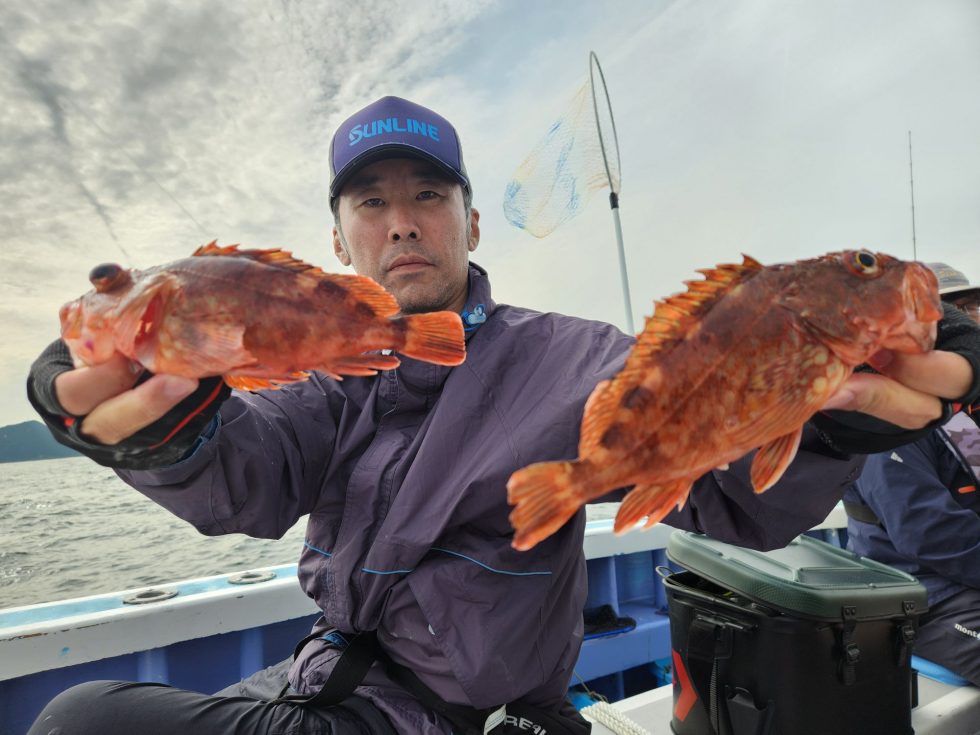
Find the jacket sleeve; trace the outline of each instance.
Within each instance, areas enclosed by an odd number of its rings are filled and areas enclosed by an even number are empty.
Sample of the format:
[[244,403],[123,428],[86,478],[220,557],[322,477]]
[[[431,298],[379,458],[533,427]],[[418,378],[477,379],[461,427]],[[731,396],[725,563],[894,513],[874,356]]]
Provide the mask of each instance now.
[[316,502],[331,463],[344,397],[327,379],[314,375],[308,380],[278,390],[259,393],[232,393],[189,457],[167,467],[151,470],[120,470],[116,472],[126,483],[209,536],[237,532],[260,538],[281,538],[302,515],[309,513]]
[[895,461],[889,453],[870,457],[858,487],[862,499],[878,516],[891,542],[899,553],[942,576],[961,584],[980,589],[980,514],[957,503],[937,471],[941,453],[949,451],[936,441],[923,440],[895,451],[902,461]]
[[807,424],[798,454],[779,481],[764,493],[756,494],[751,486],[750,469],[754,452],[731,464],[729,470],[712,470],[695,483],[686,505],[680,511],[674,510],[663,522],[675,527],[707,534],[719,540],[759,550],[781,548],[794,538],[823,521],[843,495],[844,489],[856,479],[864,463],[864,457],[839,454],[823,444],[814,428]]

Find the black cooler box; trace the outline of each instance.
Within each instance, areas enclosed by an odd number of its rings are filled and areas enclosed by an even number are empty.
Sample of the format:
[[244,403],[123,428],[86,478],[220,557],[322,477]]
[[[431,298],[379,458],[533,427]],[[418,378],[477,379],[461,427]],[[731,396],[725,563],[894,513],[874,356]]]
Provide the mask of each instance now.
[[764,553],[740,548],[688,532],[674,532],[667,545],[667,558],[688,570],[674,573],[662,570],[668,600],[674,673],[674,706],[671,730],[681,735],[912,735],[911,714],[917,694],[915,674],[909,665],[918,616],[926,611],[926,589],[912,576],[803,535],[782,549]]

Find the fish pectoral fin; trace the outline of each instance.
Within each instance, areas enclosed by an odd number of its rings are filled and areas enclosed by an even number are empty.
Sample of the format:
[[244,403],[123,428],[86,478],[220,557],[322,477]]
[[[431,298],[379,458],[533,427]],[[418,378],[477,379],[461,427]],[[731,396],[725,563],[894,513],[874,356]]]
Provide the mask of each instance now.
[[205,374],[212,374],[222,372],[235,365],[244,366],[241,370],[235,370],[235,374],[250,375],[257,359],[243,345],[245,326],[241,324],[221,324],[201,323],[195,331],[195,338],[184,346],[195,354],[195,364]]
[[300,371],[285,373],[279,371],[254,367],[224,375],[223,380],[230,388],[246,391],[253,391],[265,389],[277,389],[283,385],[307,379],[310,376],[308,372]]
[[614,525],[614,533],[619,535],[633,528],[637,523],[646,518],[645,528],[650,528],[670,513],[674,506],[678,509],[683,508],[692,487],[693,480],[685,478],[666,485],[638,485],[629,492],[619,508]]
[[579,456],[585,456],[597,447],[602,435],[612,422],[619,407],[618,396],[609,390],[612,380],[603,380],[596,385],[586,401],[580,433]]
[[751,479],[753,487],[756,493],[762,493],[778,481],[794,458],[800,444],[803,430],[802,425],[799,429],[784,435],[761,447],[753,459],[751,467]]
[[318,369],[332,375],[370,376],[377,374],[377,370],[390,370],[398,367],[400,363],[399,359],[393,355],[385,355],[378,353],[339,358]]
[[180,289],[179,279],[171,274],[159,274],[117,313],[117,321],[113,329],[118,350],[131,354],[144,365],[152,365],[156,350],[158,334],[166,314],[167,303]]
[[232,375],[224,375],[223,379],[226,385],[233,389],[243,391],[253,391],[274,388],[278,388],[278,385],[267,379],[244,376]]
[[528,466],[514,473],[507,483],[508,503],[515,506],[508,519],[516,531],[511,546],[520,551],[528,550],[558,530],[581,506],[586,499],[579,494],[574,478],[575,462],[543,462]]

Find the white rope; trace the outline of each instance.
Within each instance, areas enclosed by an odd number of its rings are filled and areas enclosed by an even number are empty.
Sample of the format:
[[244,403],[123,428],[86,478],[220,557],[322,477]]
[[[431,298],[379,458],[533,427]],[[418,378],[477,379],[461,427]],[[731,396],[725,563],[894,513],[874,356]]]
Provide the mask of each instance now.
[[600,701],[579,710],[581,714],[603,725],[618,735],[653,735],[651,733],[629,717],[606,702]]

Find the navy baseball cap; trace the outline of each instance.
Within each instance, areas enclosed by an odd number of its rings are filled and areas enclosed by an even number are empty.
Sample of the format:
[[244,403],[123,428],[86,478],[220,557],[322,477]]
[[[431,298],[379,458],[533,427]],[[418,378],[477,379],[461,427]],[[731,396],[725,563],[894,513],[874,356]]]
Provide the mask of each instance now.
[[376,101],[351,116],[338,127],[331,142],[329,155],[330,175],[330,198],[331,204],[352,175],[363,166],[385,158],[411,157],[430,161],[454,181],[471,190],[462,155],[461,145],[455,129],[446,119],[431,110],[399,97],[387,96]]

